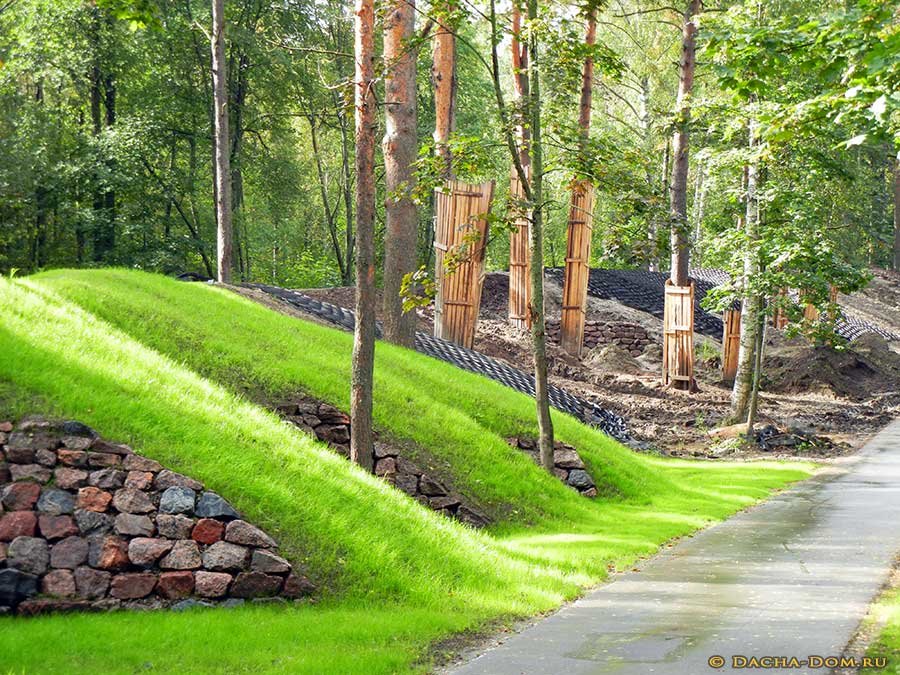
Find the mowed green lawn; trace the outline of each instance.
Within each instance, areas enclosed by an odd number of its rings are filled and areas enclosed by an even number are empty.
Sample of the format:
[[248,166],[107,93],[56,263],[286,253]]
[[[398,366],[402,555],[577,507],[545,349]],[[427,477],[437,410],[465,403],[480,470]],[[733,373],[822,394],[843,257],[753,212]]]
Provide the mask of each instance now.
[[319,604],[301,607],[252,607],[230,610],[89,615],[0,620],[0,672],[290,672],[379,673],[428,670],[433,644],[455,633],[550,610],[664,543],[729,515],[812,471],[810,464],[686,462],[638,455],[565,415],[553,413],[558,438],[576,446],[602,489],[601,497],[589,502],[551,477],[503,440],[510,435],[536,435],[533,401],[498,384],[421,355],[381,343],[377,348],[375,415],[378,432],[412,445],[452,472],[454,486],[479,503],[497,523],[481,533],[438,516],[277,419],[252,401],[272,400],[301,391],[348,409],[351,335],[281,315],[223,289],[132,271],[55,271],[16,281],[0,280],[0,418],[40,411],[88,422],[107,438],[130,443],[137,451],[203,481],[276,536],[290,560],[304,565],[322,590]]

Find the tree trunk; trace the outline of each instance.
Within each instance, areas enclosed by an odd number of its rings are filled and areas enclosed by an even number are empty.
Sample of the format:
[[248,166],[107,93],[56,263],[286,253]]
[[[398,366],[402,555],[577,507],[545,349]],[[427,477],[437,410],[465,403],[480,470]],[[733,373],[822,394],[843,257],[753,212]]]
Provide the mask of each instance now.
[[[746,170],[746,202],[744,266],[742,284],[743,292],[741,322],[741,331],[737,371],[732,395],[731,408],[731,419],[736,423],[747,419],[752,392],[759,327],[760,323],[759,316],[762,310],[761,298],[752,286],[760,273],[759,249],[758,167],[756,158],[751,158]],[[749,137],[750,153],[755,151],[758,143],[756,121],[751,119]]]
[[456,40],[451,23],[456,7],[453,0],[442,0],[440,8],[443,14],[439,19],[434,35],[433,50],[432,79],[434,89],[435,109],[435,129],[433,135],[436,153],[443,161],[442,173],[445,180],[452,177],[452,159],[449,144],[450,135],[455,129],[455,117],[457,84],[456,73]]
[[414,346],[416,318],[415,311],[404,312],[400,286],[405,275],[415,272],[418,216],[417,208],[410,195],[415,185],[414,163],[417,153],[416,51],[409,46],[415,31],[415,0],[395,0],[386,17],[384,31],[385,89],[385,133],[382,144],[385,166],[385,209],[386,229],[383,282],[384,286],[383,326],[385,340],[411,348]]
[[[529,251],[531,263],[531,329],[535,384],[535,395],[538,421],[540,458],[542,466],[549,471],[553,471],[553,428],[549,405],[543,287],[543,199],[543,157],[541,141],[541,112],[539,58],[537,31],[530,31],[529,36],[529,53],[530,57],[528,110],[532,136],[531,148],[532,168],[531,186],[532,222]],[[533,25],[538,21],[538,0],[528,0],[528,18]]]
[[893,168],[893,214],[894,234],[893,253],[893,266],[894,270],[900,272],[900,158],[895,157]]
[[344,201],[345,225],[345,273],[343,279],[344,285],[350,285],[351,279],[351,271],[354,259],[355,237],[353,223],[353,181],[350,166],[350,150],[349,125],[346,113],[343,105],[341,105],[338,117],[341,134],[342,182],[342,190]]
[[240,53],[237,60],[236,77],[233,99],[233,134],[229,159],[232,191],[231,203],[232,207],[233,239],[237,245],[237,267],[241,281],[246,281],[249,277],[249,257],[242,240],[245,224],[242,217],[242,212],[244,200],[242,160],[244,129],[243,121],[247,92],[247,85],[246,74],[249,67],[249,59],[245,54]]
[[[103,252],[105,257],[114,251],[116,238],[116,197],[114,187],[107,186],[104,196],[104,213]],[[107,129],[112,129],[116,123],[116,90],[115,79],[112,74],[107,73],[104,82],[105,120]],[[114,159],[107,159],[107,165],[108,175],[112,178],[116,170],[116,163]]]
[[318,140],[318,124],[314,115],[308,115],[311,143],[316,167],[320,193],[323,209],[323,213],[337,263],[342,280],[348,280],[350,276],[341,248],[338,233],[336,218],[339,202],[332,208],[329,200],[327,188],[327,180]]
[[212,7],[213,29],[211,39],[214,118],[215,165],[217,240],[217,278],[220,283],[230,283],[232,275],[232,231],[230,149],[229,135],[227,81],[225,54],[225,35],[224,0],[213,0]]
[[747,428],[746,435],[751,441],[754,437],[754,431],[758,408],[760,381],[761,381],[766,325],[764,313],[760,312],[758,323],[756,347],[751,394],[747,419]]
[[373,434],[372,423],[375,334],[375,260],[374,243],[375,187],[374,166],[376,119],[374,88],[374,0],[356,0],[355,19],[355,57],[356,205],[357,232],[356,275],[356,309],[351,378],[351,460],[370,471],[373,467]]
[[689,0],[684,17],[682,51],[680,65],[680,80],[676,104],[675,132],[673,136],[673,152],[674,158],[670,209],[671,225],[671,278],[674,285],[685,287],[688,283],[689,257],[687,207],[687,192],[691,103],[695,66],[695,39],[697,26],[694,20],[701,7],[701,0]]

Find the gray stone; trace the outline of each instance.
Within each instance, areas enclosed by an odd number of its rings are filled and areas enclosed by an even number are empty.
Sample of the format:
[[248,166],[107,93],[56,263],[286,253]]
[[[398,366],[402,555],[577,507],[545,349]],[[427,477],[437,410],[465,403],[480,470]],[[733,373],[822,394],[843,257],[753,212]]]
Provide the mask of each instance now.
[[89,550],[89,545],[87,540],[83,538],[75,536],[70,536],[60,541],[53,546],[50,552],[50,563],[51,567],[59,569],[74,569],[83,564],[87,561]]
[[72,494],[63,490],[57,489],[44,489],[37,503],[37,510],[42,513],[56,516],[69,514],[73,513],[75,505],[75,500]]
[[125,472],[111,468],[108,468],[91,472],[88,479],[88,484],[106,490],[114,490],[123,486],[125,478]]
[[238,544],[261,547],[272,548],[277,547],[275,540],[258,528],[243,520],[236,520],[231,522],[226,526],[225,537],[226,541]]
[[37,464],[9,464],[9,470],[13,481],[32,481],[43,484],[48,482],[52,474],[51,469]]
[[585,465],[575,450],[571,448],[554,449],[554,465],[561,468],[572,469],[585,469]]
[[217,494],[212,492],[204,492],[200,497],[197,502],[195,510],[196,515],[202,518],[239,518],[240,516],[234,508],[225,500]]
[[157,530],[161,536],[171,539],[186,539],[190,538],[194,523],[193,519],[183,515],[161,514],[157,516],[156,522]]
[[128,536],[147,537],[152,535],[155,528],[151,519],[145,515],[122,513],[117,516],[115,520],[115,528],[117,533]]
[[202,608],[210,608],[216,606],[211,603],[196,600],[196,599],[189,598],[179,601],[171,606],[171,610],[178,612],[192,610]]
[[34,595],[38,592],[37,576],[29,574],[17,569],[2,569],[0,572],[0,606],[14,606],[24,599]]
[[171,487],[185,487],[197,491],[202,490],[203,486],[197,481],[172,471],[164,469],[160,471],[155,480],[155,485],[158,490],[163,491]]
[[82,470],[64,467],[60,467],[54,470],[55,481],[57,486],[62,489],[76,489],[83,487],[87,484],[88,473]]
[[111,531],[113,526],[113,520],[109,515],[88,510],[82,509],[77,509],[74,514],[75,520],[80,532],[84,535],[105,534]]
[[230,574],[219,572],[199,571],[195,573],[195,592],[202,597],[217,598],[224,596],[233,577]]
[[35,461],[42,466],[53,468],[57,462],[57,456],[55,452],[51,450],[42,449],[35,451]]
[[290,571],[292,566],[283,558],[269,551],[263,549],[253,550],[251,561],[251,570],[268,574],[282,574]]
[[159,509],[161,513],[170,514],[184,514],[189,515],[193,513],[196,497],[195,491],[185,487],[174,486],[166,489],[161,495]]
[[220,607],[227,609],[231,609],[240,607],[247,603],[245,599],[239,598],[229,598],[220,603]]
[[587,472],[581,469],[573,469],[569,474],[567,484],[580,490],[585,490],[594,486],[593,480]]
[[281,578],[276,576],[271,576],[258,572],[243,572],[237,575],[232,585],[230,593],[233,597],[246,598],[266,597],[274,595],[278,593],[282,586],[283,582]]
[[209,547],[202,555],[202,561],[203,565],[207,570],[219,572],[241,571],[246,567],[249,555],[248,549],[242,546],[226,542],[217,542]]
[[187,570],[198,569],[201,565],[202,561],[200,552],[197,543],[191,540],[179,540],[174,545],[170,552],[159,562],[162,569]]
[[152,472],[154,473],[162,470],[162,465],[151,459],[134,454],[131,454],[125,457],[123,465],[126,470],[131,471]]
[[108,572],[93,569],[89,567],[80,567],[75,570],[74,574],[77,596],[88,599],[97,599],[105,596],[109,586],[112,575]]
[[113,500],[113,505],[119,512],[134,513],[146,513],[155,509],[148,495],[144,492],[131,488],[123,488],[116,491]]
[[419,491],[426,496],[442,496],[447,494],[447,490],[440,482],[433,479],[428,476],[423,474],[420,479],[419,486]]
[[173,547],[173,542],[167,539],[140,537],[130,540],[128,548],[128,557],[133,564],[143,567],[152,567],[163,556],[167,554]]
[[30,574],[41,575],[47,572],[50,560],[48,543],[42,538],[21,536],[14,539],[9,545],[7,553],[7,566]]

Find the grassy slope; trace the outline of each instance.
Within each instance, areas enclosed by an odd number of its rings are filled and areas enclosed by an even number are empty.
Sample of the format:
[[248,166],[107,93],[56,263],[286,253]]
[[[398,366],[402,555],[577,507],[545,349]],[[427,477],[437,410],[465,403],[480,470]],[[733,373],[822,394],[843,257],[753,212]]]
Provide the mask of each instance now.
[[880,657],[886,659],[887,664],[885,668],[866,668],[860,671],[864,675],[874,675],[878,673],[900,673],[900,588],[892,588],[885,593],[877,601],[870,611],[884,623],[879,635],[868,648],[867,655],[872,659]]
[[[565,415],[553,416],[559,437],[577,447],[595,475],[618,496],[589,502],[555,481],[504,442],[505,435],[535,433],[532,401],[501,386],[428,358],[386,345],[377,346],[376,425],[382,433],[414,441],[452,469],[457,485],[505,520],[482,534],[440,518],[352,466],[251,403],[242,395],[273,397],[301,390],[347,408],[350,335],[282,316],[223,290],[134,272],[53,272],[14,284],[0,280],[0,395],[11,414],[27,412],[36,396],[48,410],[92,424],[107,437],[131,442],[139,451],[206,482],[279,537],[291,559],[304,561],[329,592],[320,607],[299,609],[258,608],[179,615],[53,617],[0,623],[0,651],[25,670],[132,670],[149,661],[159,669],[367,672],[391,672],[408,666],[435,638],[497,618],[546,611],[605,576],[608,565],[625,565],[671,538],[723,517],[808,472],[807,466],[776,464],[735,465],[658,460],[634,454]],[[64,627],[71,640],[48,655],[40,638]],[[208,649],[178,635],[199,625],[212,635]],[[89,648],[103,636],[129,655],[125,659]]]

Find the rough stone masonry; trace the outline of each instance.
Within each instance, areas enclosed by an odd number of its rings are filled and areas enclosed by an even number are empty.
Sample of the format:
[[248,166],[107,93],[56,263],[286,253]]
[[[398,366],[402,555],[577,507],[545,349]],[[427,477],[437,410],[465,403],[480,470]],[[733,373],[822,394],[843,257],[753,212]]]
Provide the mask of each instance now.
[[30,417],[16,425],[0,421],[0,613],[31,615],[50,611],[172,607],[176,609],[199,604],[236,603],[267,598],[299,599],[312,593],[314,585],[278,553],[275,539],[245,520],[226,500],[194,480],[135,453],[128,447],[103,440],[90,428],[77,422],[56,422]]

